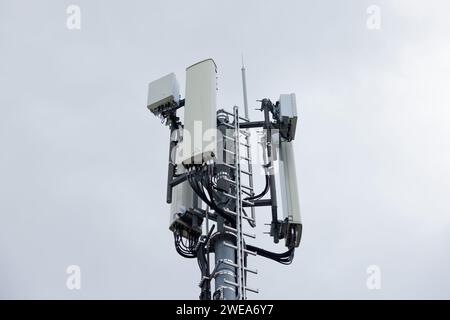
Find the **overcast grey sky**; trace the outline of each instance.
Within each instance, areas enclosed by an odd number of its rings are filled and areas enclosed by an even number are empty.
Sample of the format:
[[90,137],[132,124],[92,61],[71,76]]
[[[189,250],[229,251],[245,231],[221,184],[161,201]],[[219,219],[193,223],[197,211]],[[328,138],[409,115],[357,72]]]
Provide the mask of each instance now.
[[[256,107],[255,100],[265,97],[276,100],[280,93],[296,92],[300,117],[295,144],[304,234],[293,264],[286,267],[258,257],[250,259],[260,274],[250,280],[251,286],[260,288],[260,294],[251,298],[278,299],[327,298],[450,298],[450,108],[450,26],[448,1],[393,0],[389,1],[98,1],[42,1],[0,0],[0,298],[90,298],[197,299],[199,272],[196,262],[184,259],[176,254],[168,227],[169,206],[165,203],[165,192],[168,130],[146,110],[147,83],[170,72],[176,72],[184,92],[185,67],[211,56],[218,64],[219,105],[228,108],[242,103],[240,76],[241,51],[245,54],[250,105]],[[66,289],[67,265],[80,265],[82,272],[82,290]],[[81,30],[68,30],[66,8],[73,3],[81,8]],[[367,269],[371,264],[381,267],[381,290],[367,290]],[[381,11],[380,30],[367,28],[367,7],[377,5]],[[278,250],[260,227],[257,241]],[[259,225],[269,221],[268,212],[260,212]]]

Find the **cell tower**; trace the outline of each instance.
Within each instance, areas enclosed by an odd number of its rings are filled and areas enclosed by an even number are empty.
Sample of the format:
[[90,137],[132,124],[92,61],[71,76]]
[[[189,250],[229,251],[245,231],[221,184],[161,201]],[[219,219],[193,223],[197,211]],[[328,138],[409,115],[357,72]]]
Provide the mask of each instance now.
[[[147,108],[170,128],[167,190],[167,203],[171,204],[169,229],[173,232],[176,251],[182,256],[198,260],[201,275],[199,284],[201,300],[246,300],[248,292],[258,293],[257,289],[247,285],[249,274],[257,274],[257,270],[250,266],[250,256],[260,256],[284,264],[290,264],[293,260],[295,248],[299,246],[302,230],[292,141],[295,136],[297,117],[295,94],[282,94],[277,102],[273,103],[268,99],[260,99],[260,110],[264,120],[250,121],[248,113],[245,68],[242,62],[242,77],[244,100],[244,114],[241,115],[239,106],[234,106],[231,112],[217,108],[217,66],[211,58],[186,68],[186,82],[185,99],[180,98],[179,87],[175,74],[171,73],[149,84]],[[287,251],[280,253],[272,252],[251,244],[257,236],[249,230],[256,227],[256,208],[271,207],[270,235],[275,243],[284,238]],[[261,166],[264,173],[265,185],[261,192],[256,193],[253,184],[254,170],[251,133],[256,130],[259,137],[256,144],[262,154]],[[279,218],[279,208],[277,200],[277,176],[282,198],[282,219]],[[184,106],[184,122],[177,115],[177,111]],[[214,292],[210,288],[214,282]]]

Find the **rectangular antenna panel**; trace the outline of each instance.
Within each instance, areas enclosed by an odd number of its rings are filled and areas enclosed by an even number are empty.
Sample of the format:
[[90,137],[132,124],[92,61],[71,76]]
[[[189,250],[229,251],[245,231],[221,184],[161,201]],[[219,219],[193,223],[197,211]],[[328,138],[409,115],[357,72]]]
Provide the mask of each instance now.
[[170,214],[169,229],[173,231],[177,225],[183,229],[188,230],[192,228],[192,224],[189,224],[181,219],[180,220],[180,216],[184,214],[193,207],[193,191],[188,182],[185,181],[173,187],[173,197],[170,210]]
[[294,93],[289,94],[281,94],[279,99],[280,109],[280,119],[281,123],[280,130],[283,135],[289,142],[295,138],[296,127],[297,121],[297,112],[296,97]]
[[148,84],[148,96],[147,107],[151,112],[155,113],[156,109],[170,103],[174,102],[179,103],[179,85],[176,78],[175,73],[171,73]]
[[[181,228],[186,230],[190,230],[192,228],[192,224],[188,224],[187,221],[183,221],[180,216],[184,214],[189,209],[193,208],[194,196],[193,190],[190,185],[188,181],[185,181],[173,187],[172,200],[170,210],[170,214],[169,229],[173,231],[176,228]],[[175,149],[172,155],[172,159],[176,161],[178,157],[178,145],[173,149]],[[183,166],[177,166],[177,174],[182,174],[186,171]]]
[[212,59],[207,59],[191,66],[186,69],[186,85],[185,102],[184,119],[183,150],[182,163],[186,165],[199,164],[205,163],[216,155],[217,145],[216,137],[217,123],[216,109],[217,83],[217,69],[215,63]]
[[296,224],[301,224],[300,208],[299,203],[299,196],[294,155],[292,142],[285,141],[281,141],[279,151],[279,165],[282,199],[283,212],[284,218],[288,218],[289,223]]

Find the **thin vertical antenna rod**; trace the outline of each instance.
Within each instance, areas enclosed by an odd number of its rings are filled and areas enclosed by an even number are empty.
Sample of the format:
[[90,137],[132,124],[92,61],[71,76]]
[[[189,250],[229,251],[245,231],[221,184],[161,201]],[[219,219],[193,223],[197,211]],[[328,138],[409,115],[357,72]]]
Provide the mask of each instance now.
[[[242,78],[243,95],[244,105],[244,117],[249,121],[250,121],[249,117],[248,104],[247,94],[246,75],[246,71],[244,63],[244,59],[243,54],[241,54],[242,64],[241,70]],[[251,174],[249,176],[249,185],[252,189],[253,187],[253,183],[252,166],[251,162],[248,162],[248,170]],[[251,206],[251,216],[254,221],[255,221],[255,208]],[[250,148],[251,147],[247,147],[247,154],[246,156],[251,159],[251,155],[250,152],[251,152]],[[245,139],[246,139],[246,144],[249,146],[250,144],[250,135],[247,135]]]
[[246,81],[246,70],[244,64],[244,62],[243,53],[241,57],[242,59],[242,66],[241,70],[242,76],[243,96],[244,102],[244,115],[246,119],[251,120],[249,119],[248,108],[247,90]]

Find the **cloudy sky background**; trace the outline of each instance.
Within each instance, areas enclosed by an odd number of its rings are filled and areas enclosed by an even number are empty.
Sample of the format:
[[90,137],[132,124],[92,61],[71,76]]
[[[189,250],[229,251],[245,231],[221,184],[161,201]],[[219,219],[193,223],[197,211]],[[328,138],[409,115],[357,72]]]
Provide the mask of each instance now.
[[[172,235],[168,230],[168,209],[165,194],[168,130],[145,109],[147,83],[170,72],[176,72],[183,92],[186,66],[212,56],[219,68],[219,106],[229,108],[242,102],[240,75],[241,52],[245,54],[250,105],[256,107],[256,99],[267,97],[276,100],[280,93],[296,92],[300,118],[295,145],[304,234],[293,264],[286,267],[258,257],[250,259],[260,273],[248,283],[262,292],[249,297],[266,299],[339,298],[450,298],[450,125],[450,26],[448,1],[393,0],[389,1],[200,1],[0,1],[0,298],[88,298],[197,299],[199,272],[196,262],[181,258],[174,250]],[[66,289],[66,267],[75,264],[82,268],[82,290]],[[81,6],[81,31],[68,31],[66,9],[71,3]],[[381,269],[381,290],[367,290],[367,266],[378,265]],[[366,25],[370,4],[381,8],[381,30],[369,30]],[[279,251],[261,231],[270,214],[263,210],[258,214],[258,243]],[[254,120],[261,116],[253,111]]]

